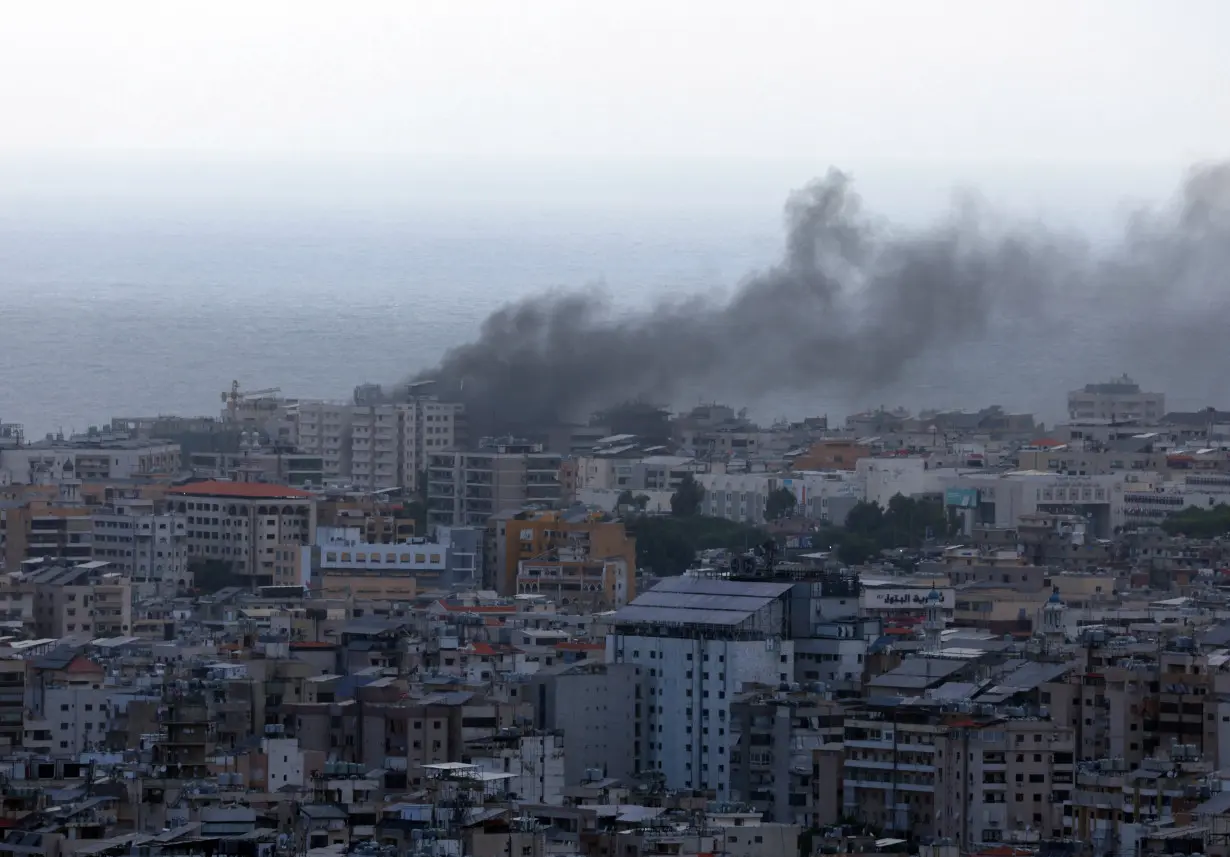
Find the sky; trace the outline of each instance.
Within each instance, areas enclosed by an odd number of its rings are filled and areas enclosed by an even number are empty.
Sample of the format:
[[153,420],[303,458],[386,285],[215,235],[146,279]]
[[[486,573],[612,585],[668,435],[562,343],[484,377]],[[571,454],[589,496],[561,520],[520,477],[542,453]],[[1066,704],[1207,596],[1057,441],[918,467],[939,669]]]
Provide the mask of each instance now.
[[586,0],[445,0],[328,0],[150,0],[41,0],[6,5],[0,33],[0,161],[34,154],[185,153],[223,157],[415,156],[651,159],[692,158],[843,158],[999,162],[1184,164],[1221,156],[1230,138],[1230,4],[1220,0],[1036,0],[1029,2],[774,0],[625,0],[603,3]]

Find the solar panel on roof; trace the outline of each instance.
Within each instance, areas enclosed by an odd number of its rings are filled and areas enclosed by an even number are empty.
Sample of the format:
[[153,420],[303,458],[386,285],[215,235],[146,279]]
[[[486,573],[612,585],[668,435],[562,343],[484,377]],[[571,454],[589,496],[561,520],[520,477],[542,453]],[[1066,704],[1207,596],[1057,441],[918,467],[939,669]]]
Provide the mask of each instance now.
[[727,596],[739,595],[756,597],[775,598],[790,590],[794,584],[788,583],[780,583],[709,578],[685,577],[680,576],[664,579],[650,591],[699,592]]

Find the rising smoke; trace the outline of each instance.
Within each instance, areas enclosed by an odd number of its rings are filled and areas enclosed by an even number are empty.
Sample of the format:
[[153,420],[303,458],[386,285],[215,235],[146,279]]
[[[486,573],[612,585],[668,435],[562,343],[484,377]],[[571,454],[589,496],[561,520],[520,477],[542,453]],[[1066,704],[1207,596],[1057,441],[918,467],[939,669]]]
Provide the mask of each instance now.
[[[449,350],[439,365],[415,376],[435,380],[439,394],[467,402],[473,436],[532,432],[563,421],[583,419],[595,408],[634,398],[669,404],[681,391],[709,387],[731,396],[830,390],[861,395],[893,385],[922,357],[934,366],[935,358],[1024,325],[1046,330],[1069,330],[1072,314],[1104,320],[1091,328],[1106,338],[1162,337],[1152,346],[1136,338],[1136,346],[1149,361],[1158,350],[1177,355],[1164,338],[1184,338],[1217,315],[1218,356],[1228,354],[1221,331],[1230,294],[1230,163],[1193,168],[1170,206],[1136,214],[1118,243],[1095,251],[1078,237],[1031,223],[1003,222],[970,198],[962,200],[942,219],[923,230],[903,231],[866,213],[846,174],[835,170],[791,195],[787,203],[784,258],[777,266],[753,275],[728,297],[691,296],[666,298],[644,313],[617,313],[602,289],[551,291],[501,307],[484,320],[478,340]],[[1162,310],[1180,300],[1190,311],[1169,316]],[[1055,347],[1063,337],[1039,336],[1038,347]]]

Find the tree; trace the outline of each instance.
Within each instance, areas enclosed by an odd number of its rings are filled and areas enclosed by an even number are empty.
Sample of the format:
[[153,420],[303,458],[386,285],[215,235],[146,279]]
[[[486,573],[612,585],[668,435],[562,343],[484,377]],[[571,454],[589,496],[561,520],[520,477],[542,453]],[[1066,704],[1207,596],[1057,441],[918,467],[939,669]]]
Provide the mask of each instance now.
[[636,500],[631,490],[623,490],[618,496],[616,502],[616,509],[624,507],[630,507],[636,505]]
[[704,488],[696,481],[691,473],[687,473],[680,482],[678,487],[671,498],[671,505],[672,515],[679,517],[690,517],[698,515],[704,498]]
[[1230,506],[1223,503],[1211,508],[1203,509],[1193,505],[1161,521],[1161,528],[1169,535],[1184,535],[1192,538],[1209,539],[1223,536],[1230,532]]
[[766,507],[765,516],[767,520],[774,521],[793,516],[798,501],[794,494],[786,488],[777,488],[769,494],[766,500]]
[[841,540],[837,547],[837,555],[840,560],[847,565],[862,565],[878,553],[877,543],[868,537],[855,534],[850,534]]
[[693,564],[698,551],[717,548],[742,552],[766,542],[770,536],[761,529],[727,519],[698,515],[684,517],[647,515],[631,518],[627,524],[628,531],[636,540],[638,568],[649,569],[660,575],[672,575],[681,573]]
[[877,503],[868,501],[859,501],[850,509],[845,521],[845,529],[851,533],[866,535],[876,533],[881,529],[883,522],[883,511]]
[[643,513],[647,508],[647,507],[650,502],[650,497],[644,494],[640,494],[635,497],[633,501],[638,510]]

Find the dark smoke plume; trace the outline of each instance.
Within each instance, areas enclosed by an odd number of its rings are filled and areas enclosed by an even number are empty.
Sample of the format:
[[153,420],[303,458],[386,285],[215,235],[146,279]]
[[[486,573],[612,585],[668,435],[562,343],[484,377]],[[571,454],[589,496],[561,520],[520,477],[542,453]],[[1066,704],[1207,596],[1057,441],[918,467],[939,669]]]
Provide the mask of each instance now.
[[[708,387],[747,397],[825,389],[861,395],[897,382],[915,361],[984,340],[993,331],[1067,324],[1069,313],[1105,313],[1110,334],[1144,334],[1158,317],[1141,317],[1142,298],[1161,305],[1171,294],[1223,306],[1230,291],[1230,164],[1194,168],[1171,206],[1137,214],[1117,245],[1095,252],[1076,236],[1056,233],[1039,224],[999,222],[973,200],[964,200],[932,227],[913,231],[900,230],[867,215],[846,174],[835,170],[791,195],[787,204],[785,254],[780,264],[750,277],[728,297],[696,296],[666,298],[645,312],[617,315],[602,290],[553,291],[503,306],[487,318],[476,341],[450,350],[439,365],[415,377],[435,379],[440,396],[467,402],[473,436],[530,432],[564,421],[583,419],[595,408],[634,398],[668,403],[683,390]],[[1200,310],[1186,323],[1208,323]]]

